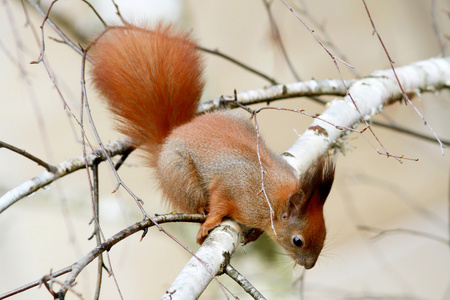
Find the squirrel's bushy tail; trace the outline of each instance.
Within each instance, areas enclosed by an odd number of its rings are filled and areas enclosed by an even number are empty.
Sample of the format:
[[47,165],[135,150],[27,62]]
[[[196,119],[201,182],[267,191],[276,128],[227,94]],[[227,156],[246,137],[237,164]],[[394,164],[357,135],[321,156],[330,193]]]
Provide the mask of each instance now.
[[118,119],[118,129],[124,134],[131,137],[137,145],[147,148],[157,148],[162,143],[172,129],[191,120],[196,112],[204,84],[202,77],[202,60],[195,41],[187,33],[177,30],[171,25],[164,25],[160,24],[153,29],[143,28],[132,25],[124,27],[112,27],[95,41],[89,54],[93,61],[92,75],[94,84],[101,93],[106,98],[109,108]]

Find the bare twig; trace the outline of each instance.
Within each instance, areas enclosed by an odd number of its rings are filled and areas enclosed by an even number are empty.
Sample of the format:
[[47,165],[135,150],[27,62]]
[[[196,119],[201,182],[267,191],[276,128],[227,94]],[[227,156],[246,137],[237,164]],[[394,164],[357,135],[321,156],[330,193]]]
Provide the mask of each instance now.
[[[84,156],[80,156],[68,160],[56,165],[57,170],[55,173],[45,172],[38,175],[15,188],[10,190],[0,198],[0,214],[9,207],[21,199],[48,185],[58,179],[86,167]],[[104,147],[106,151],[111,157],[127,151],[130,146],[129,143],[129,139],[123,138]],[[89,166],[93,165],[94,160],[100,159],[101,160],[106,160],[106,157],[102,151],[97,150],[87,154],[87,161]]]
[[[435,138],[412,130],[395,124],[389,124],[378,121],[373,120],[371,123],[376,126],[378,126],[389,129],[390,130],[399,132],[417,138],[427,141],[438,143],[438,142]],[[450,140],[447,140],[441,139],[441,142],[446,146],[450,146]]]
[[305,291],[305,284],[306,272],[307,274],[306,269],[303,269],[301,275],[296,279],[294,283],[297,284],[298,282],[299,286],[299,298],[300,300],[304,300],[306,298],[304,297]]
[[111,0],[116,10],[116,14],[117,14],[121,21],[124,25],[129,25],[129,23],[125,20],[120,11],[119,7],[116,3],[115,0]]
[[[52,295],[54,299],[60,299],[60,295],[53,290],[53,284],[55,283],[61,285],[59,286],[63,286],[65,284],[53,277],[48,275],[45,275],[41,280],[40,284],[43,284],[51,295]],[[80,300],[84,300],[81,293],[77,292],[74,288],[75,285],[69,288],[69,292],[70,291],[77,296]]]
[[123,153],[120,159],[115,165],[115,170],[117,171],[123,164],[128,157],[136,148],[134,147],[130,147],[128,150]]
[[85,4],[89,6],[90,8],[94,13],[103,25],[105,27],[109,26],[107,24],[100,15],[90,2],[86,0],[82,0]]
[[38,286],[45,281],[50,279],[51,278],[55,278],[71,272],[73,266],[69,266],[55,272],[51,272],[46,276],[40,279],[34,281],[23,286],[13,290],[0,295],[0,300],[3,299],[13,296],[27,290],[32,288]]
[[227,264],[224,270],[225,273],[231,278],[239,284],[244,290],[246,292],[254,299],[257,299],[262,300],[266,299],[251,283],[234,268],[229,264]]
[[217,50],[212,50],[202,47],[198,47],[198,49],[204,52],[218,56],[223,58],[250,72],[256,74],[256,75],[261,77],[268,81],[273,85],[274,85],[278,84],[276,80],[261,72],[231,57],[230,56],[223,53],[216,49]]
[[404,233],[423,237],[431,239],[445,244],[448,245],[450,241],[447,239],[428,233],[414,230],[401,228],[391,229],[380,229],[368,226],[363,225],[359,225],[358,229],[377,233],[376,235],[371,238],[373,239],[377,239],[382,237],[385,235],[392,233]]
[[[97,246],[102,243],[102,239],[100,231],[99,201],[99,177],[98,170],[99,164],[95,162],[92,167],[93,177],[93,183],[92,204],[93,215],[92,220],[94,223],[94,229],[93,236],[95,236]],[[103,268],[104,264],[103,260],[103,256],[101,253],[98,257],[97,270],[97,279],[96,288],[94,296],[94,300],[98,300],[99,299],[102,281]]]
[[440,27],[438,23],[437,12],[437,0],[432,0],[431,3],[431,16],[433,27],[437,41],[438,41],[441,51],[441,56],[444,57],[446,56],[446,42],[443,38]]
[[[328,47],[333,49],[335,53],[345,61],[347,61],[346,55],[336,46],[331,37],[326,30],[325,25],[318,21],[314,16],[310,14],[305,1],[296,1],[292,3],[298,11],[307,18],[308,18],[311,24],[317,28],[321,33],[323,37],[322,41],[324,45]],[[362,76],[357,72],[355,68],[350,68],[350,70],[357,78]],[[297,3],[301,2],[301,6]]]
[[412,102],[405,91],[401,82],[394,67],[394,62],[391,58],[387,49],[385,46],[383,41],[375,26],[374,22],[372,18],[365,0],[362,0],[363,3],[371,24],[373,29],[374,34],[376,34],[383,49],[389,61],[392,70],[402,94],[405,104],[411,105],[416,112],[423,121],[425,125],[427,125],[429,129],[432,133],[440,145],[441,150],[441,154],[444,155],[444,149],[445,147],[431,126],[414,104]]
[[155,224],[161,224],[169,222],[203,222],[207,216],[201,215],[177,214],[167,214],[165,215],[160,215],[153,217],[153,221],[149,219],[144,219],[143,221],[136,223],[117,233],[93,249],[81,259],[72,265],[71,273],[65,281],[63,286],[58,293],[64,295],[68,288],[72,286],[75,280],[82,270],[96,258],[105,251],[109,251],[116,244],[131,235],[146,228],[154,226]]
[[299,81],[301,80],[294,67],[288,55],[283,42],[276,22],[274,18],[272,13],[271,6],[272,2],[269,2],[269,0],[263,0],[264,5],[269,18],[271,31],[272,31],[272,37],[280,50],[291,72],[295,79],[295,80]]
[[[85,83],[85,66],[87,53],[93,43],[91,43],[83,52],[82,64],[81,69],[81,82],[82,98],[90,124],[95,136],[97,141],[112,169],[117,181],[117,186],[115,192],[121,185],[135,201],[138,207],[141,211],[145,218],[152,219],[145,210],[142,205],[143,201],[132,192],[128,187],[121,179],[114,166],[113,162],[109,156],[102,141],[94,123],[89,104],[87,94]],[[158,224],[154,224],[158,227],[159,228]]]
[[[50,11],[51,6],[46,14],[40,7],[39,4],[31,0],[26,0],[44,19],[45,17],[45,22],[50,25],[51,28],[61,37],[64,42],[74,50],[81,55],[82,55],[82,49],[79,47],[68,38],[58,27],[49,17],[48,19],[48,14]],[[51,5],[52,5],[58,0],[54,1],[53,1]]]
[[[353,69],[354,68],[353,66],[342,59],[338,57],[331,53],[331,52],[322,42],[315,33],[313,29],[311,29],[293,9],[291,6],[289,6],[285,0],[281,0],[283,3],[293,14],[307,29],[315,39],[326,52],[331,57],[337,67],[337,61],[338,61],[349,67]],[[339,67],[338,69],[339,73],[340,73]]]
[[[20,71],[20,76],[24,81],[26,85],[26,90],[32,106],[35,113],[35,115],[39,129],[39,134],[43,145],[45,145],[44,149],[46,153],[47,160],[52,160],[53,154],[49,146],[46,146],[50,144],[50,139],[47,131],[45,125],[44,118],[44,114],[39,104],[38,98],[34,89],[32,80],[24,64],[25,60],[24,54],[25,46],[23,42],[20,37],[17,23],[15,20],[15,16],[10,10],[10,5],[11,3],[5,0],[4,5],[7,11],[7,16],[9,20],[9,24],[13,33],[17,54],[18,67]],[[32,30],[33,35],[39,45],[39,40],[35,31]],[[29,17],[27,13],[25,13],[27,25],[31,24],[28,18]],[[31,25],[30,28],[34,28]]]
[[[40,44],[41,50],[39,58],[31,63],[43,63],[44,67],[60,98],[63,103],[63,107],[68,113],[75,121],[80,127],[82,131],[82,136],[90,143],[81,125],[81,121],[79,121],[66,100],[58,84],[54,74],[45,57],[45,50],[44,27],[45,23],[50,24],[55,31],[62,37],[64,42],[70,46],[75,44],[73,42],[69,43],[70,39],[59,29],[57,25],[53,23],[49,17],[50,11],[56,1],[53,1],[48,9],[47,13],[44,13],[40,7],[35,3],[30,0],[27,2],[40,14],[45,18],[40,25],[41,33],[41,37]],[[37,40],[37,34],[34,28],[27,18],[27,23]],[[81,48],[80,47],[72,48],[79,52]],[[91,145],[91,151],[93,148]],[[25,12],[26,10],[24,6]]]
[[261,189],[258,194],[262,193],[267,203],[269,209],[271,225],[273,231],[276,237],[277,234],[274,225],[273,219],[274,215],[274,211],[271,204],[265,188],[264,177],[265,172],[262,161],[261,157],[260,148],[260,139],[259,126],[257,120],[257,112],[253,112],[253,117],[255,122],[256,138],[256,152],[260,168],[261,185]]
[[39,165],[43,167],[48,171],[54,173],[56,172],[56,167],[47,163],[35,156],[29,153],[23,149],[20,149],[14,146],[9,144],[2,141],[0,141],[0,148],[6,148],[23,156],[35,162]]

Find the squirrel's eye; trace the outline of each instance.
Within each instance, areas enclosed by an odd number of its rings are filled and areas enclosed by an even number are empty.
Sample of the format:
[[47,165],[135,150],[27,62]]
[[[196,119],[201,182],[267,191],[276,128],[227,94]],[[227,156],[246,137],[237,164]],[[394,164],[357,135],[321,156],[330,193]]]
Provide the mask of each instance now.
[[294,236],[293,241],[294,245],[298,247],[302,247],[304,243],[303,239],[297,236]]

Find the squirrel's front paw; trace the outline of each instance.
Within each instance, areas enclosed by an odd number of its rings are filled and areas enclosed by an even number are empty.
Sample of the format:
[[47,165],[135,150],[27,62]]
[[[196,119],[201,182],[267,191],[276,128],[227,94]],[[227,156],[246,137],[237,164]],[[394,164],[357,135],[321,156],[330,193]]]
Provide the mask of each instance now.
[[206,228],[205,226],[201,226],[197,236],[196,240],[199,245],[203,245],[202,244],[206,238],[211,228]]

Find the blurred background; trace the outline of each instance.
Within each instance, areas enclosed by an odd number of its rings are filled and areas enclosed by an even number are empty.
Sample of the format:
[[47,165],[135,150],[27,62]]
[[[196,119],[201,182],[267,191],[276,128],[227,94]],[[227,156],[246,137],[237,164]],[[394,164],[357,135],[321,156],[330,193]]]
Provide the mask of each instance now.
[[[268,299],[450,299],[449,206],[449,152],[443,156],[437,143],[374,126],[376,134],[390,152],[420,160],[399,162],[380,156],[360,135],[352,134],[346,140],[345,153],[338,153],[336,181],[325,206],[328,236],[323,253],[315,267],[305,273],[265,236],[256,242],[240,248],[231,263]],[[59,42],[59,37],[48,25],[44,25],[45,57],[51,78],[43,64],[29,64],[38,60],[42,46],[40,26],[43,19],[32,7],[19,1],[7,0],[2,2],[0,24],[0,140],[21,148],[55,165],[70,158],[82,155],[79,126],[69,112],[80,118],[81,104],[81,56],[65,44]],[[21,200],[0,215],[0,294],[40,278],[44,275],[70,265],[95,247],[95,240],[87,241],[93,230],[90,194],[86,170],[80,170]],[[170,0],[136,1],[116,0],[125,20],[154,23],[162,19],[174,22],[192,33],[203,47],[218,50],[284,83],[297,81],[275,42],[265,1]],[[339,65],[344,78],[349,79],[367,75],[376,70],[389,68],[389,62],[373,31],[362,1],[305,0],[288,2],[333,53],[352,65],[354,69]],[[372,16],[396,67],[443,54],[433,26],[438,25],[444,39],[450,35],[449,1],[399,0],[366,0]],[[159,299],[191,256],[187,252],[161,232],[152,228],[141,243],[139,233],[118,244],[109,252],[111,263],[124,299]],[[270,1],[270,11],[292,64],[301,80],[339,78],[337,70],[329,56],[295,16],[279,1]],[[100,165],[100,217],[103,234],[108,237],[143,218],[133,199],[122,189],[113,194],[117,182],[108,164]],[[206,84],[203,100],[266,86],[270,83],[221,58],[205,54]],[[104,28],[89,6],[78,0],[55,2],[49,17],[77,44],[85,45]],[[267,144],[278,153],[287,149],[311,121],[308,117],[287,112],[265,111],[258,120]],[[144,207],[149,214],[171,212],[170,208],[162,204],[150,170],[142,166],[138,153],[134,153],[120,170],[121,179],[145,202]],[[450,141],[450,91],[437,92],[414,97],[414,103],[442,139]],[[6,149],[0,149],[0,195],[45,171],[34,163]],[[429,136],[433,135],[412,108],[398,103],[384,109],[375,119],[386,123],[392,122]],[[88,75],[87,84],[89,101],[96,126],[105,144],[121,137],[114,129],[111,117],[90,84]],[[80,273],[75,289],[85,299],[92,299],[95,290],[96,262]],[[194,250],[198,247],[194,242],[198,228],[197,224],[166,224],[165,228]],[[306,98],[274,102],[273,106],[303,109],[310,113],[320,113],[325,108]],[[91,0],[92,4],[108,24],[121,24],[111,0]],[[104,277],[100,299],[121,299],[112,278]],[[10,299],[50,299],[51,295],[42,287],[30,289]],[[213,282],[200,299],[226,299]],[[223,276],[219,278],[240,299],[250,299],[238,286]],[[94,148],[99,147],[85,115],[84,127]],[[46,12],[51,1],[39,1]],[[74,294],[68,293],[67,299],[79,299]],[[377,237],[378,230],[391,230]],[[64,106],[61,94],[68,106]]]

